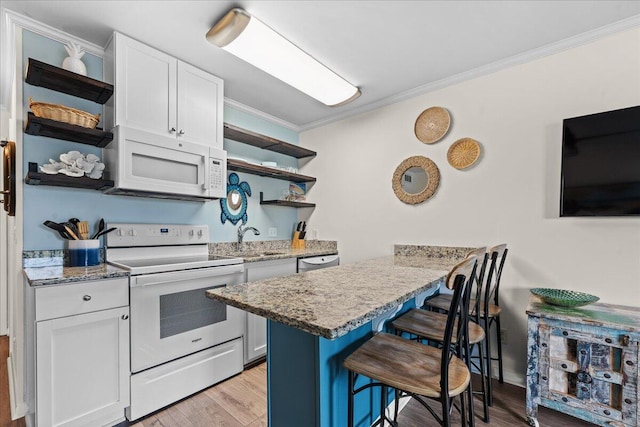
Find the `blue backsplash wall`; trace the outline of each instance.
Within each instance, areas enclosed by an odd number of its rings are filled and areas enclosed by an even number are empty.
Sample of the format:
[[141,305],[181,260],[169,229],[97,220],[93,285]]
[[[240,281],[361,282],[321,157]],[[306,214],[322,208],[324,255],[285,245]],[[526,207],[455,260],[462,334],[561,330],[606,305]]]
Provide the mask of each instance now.
[[[223,225],[220,220],[221,209],[219,200],[203,203],[108,195],[95,190],[29,185],[24,184],[24,207],[23,250],[64,249],[64,242],[56,233],[41,224],[48,219],[59,223],[73,217],[89,221],[92,232],[101,218],[108,222],[206,224],[210,227],[210,238],[212,242],[236,241],[236,227],[228,221]],[[262,234],[258,238],[247,232],[246,240],[289,239],[298,214],[294,208],[263,206],[259,205],[259,192],[263,191],[266,198],[278,198],[288,187],[289,182],[239,173],[240,180],[250,183],[252,193],[248,205],[248,224],[259,229]],[[50,159],[59,160],[59,154],[72,150],[95,154],[102,157],[101,149],[89,145],[24,134],[24,172],[28,171],[28,162],[48,163]],[[225,122],[291,143],[298,144],[298,133],[289,129],[244,112],[225,106],[224,115]],[[30,57],[59,67],[67,54],[62,44],[28,31],[23,31],[23,71]],[[24,117],[29,110],[29,96],[36,101],[60,104],[97,114],[102,112],[102,106],[93,102],[23,83]],[[297,159],[242,144],[225,139],[225,148],[230,156],[261,161],[274,161],[283,166],[297,166]],[[102,59],[86,53],[82,59],[87,67],[89,77],[102,80]],[[269,227],[277,227],[278,237],[267,237]]]

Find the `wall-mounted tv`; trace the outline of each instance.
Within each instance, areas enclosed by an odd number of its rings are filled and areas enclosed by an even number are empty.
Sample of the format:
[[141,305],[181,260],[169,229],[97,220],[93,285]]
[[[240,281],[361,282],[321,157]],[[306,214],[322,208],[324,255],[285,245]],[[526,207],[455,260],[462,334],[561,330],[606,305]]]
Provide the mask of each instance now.
[[640,215],[640,106],[633,107],[563,120],[563,131],[560,215],[566,217],[589,216],[617,216]]

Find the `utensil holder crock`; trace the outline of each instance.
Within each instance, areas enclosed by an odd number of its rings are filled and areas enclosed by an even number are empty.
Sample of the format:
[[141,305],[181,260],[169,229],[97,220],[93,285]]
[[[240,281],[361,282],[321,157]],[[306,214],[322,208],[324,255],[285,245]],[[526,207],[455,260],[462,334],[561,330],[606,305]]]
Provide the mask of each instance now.
[[90,239],[86,240],[68,240],[69,266],[73,267],[92,266],[100,264],[100,239]]

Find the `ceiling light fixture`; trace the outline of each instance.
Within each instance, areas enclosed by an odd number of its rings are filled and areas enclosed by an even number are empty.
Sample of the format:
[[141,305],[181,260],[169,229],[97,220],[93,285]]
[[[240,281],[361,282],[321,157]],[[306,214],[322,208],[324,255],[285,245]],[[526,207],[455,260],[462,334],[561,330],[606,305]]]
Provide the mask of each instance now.
[[312,97],[329,106],[336,106],[343,105],[359,97],[361,93],[359,89],[351,84],[263,23],[242,9],[234,8],[215,24],[207,34],[206,39],[211,43],[227,51]]

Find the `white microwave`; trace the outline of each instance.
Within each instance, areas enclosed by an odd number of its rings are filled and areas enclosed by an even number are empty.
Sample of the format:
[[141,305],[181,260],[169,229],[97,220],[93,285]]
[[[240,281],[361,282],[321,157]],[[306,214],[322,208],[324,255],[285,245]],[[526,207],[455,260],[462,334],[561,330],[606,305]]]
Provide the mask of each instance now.
[[174,137],[165,137],[140,130],[118,126],[112,129],[115,138],[103,151],[106,168],[105,178],[114,180],[115,186],[104,191],[105,193],[175,199],[204,201],[226,197],[227,156],[225,151],[203,145],[180,140]]

